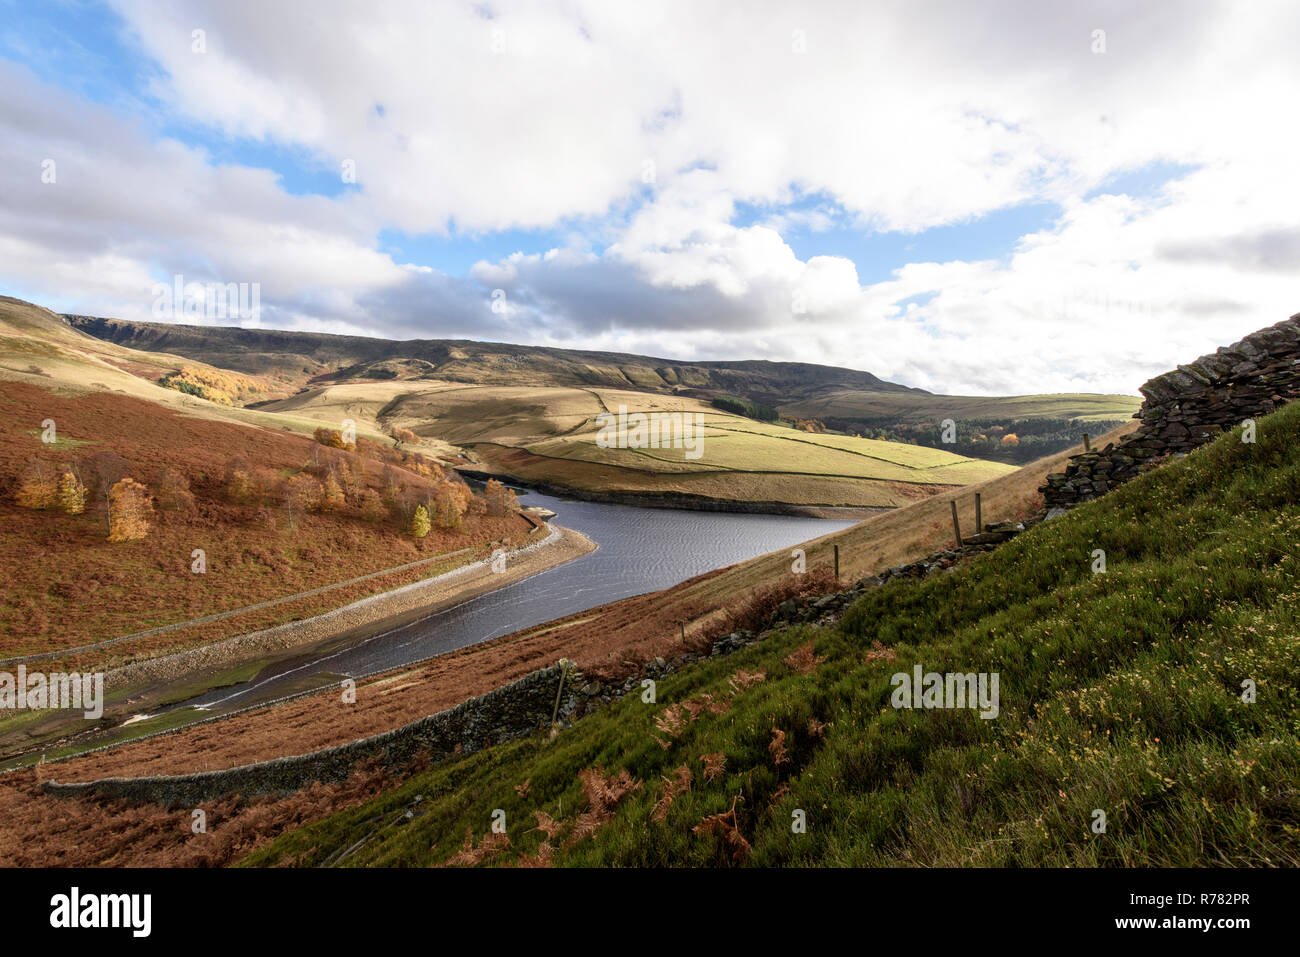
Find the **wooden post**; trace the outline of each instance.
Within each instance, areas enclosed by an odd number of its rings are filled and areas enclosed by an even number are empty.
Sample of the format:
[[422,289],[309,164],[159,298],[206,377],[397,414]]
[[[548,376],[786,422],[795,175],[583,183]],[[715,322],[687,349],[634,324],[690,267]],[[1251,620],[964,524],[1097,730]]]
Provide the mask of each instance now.
[[960,550],[963,546],[958,517],[957,507],[955,501],[950,502],[951,507],[953,527],[958,549]]
[[834,572],[835,578],[838,582],[840,575],[839,548],[838,543],[833,545],[834,555]]
[[1083,434],[1083,443],[1085,452],[1090,451],[1090,437],[1089,433],[1085,432]]
[[558,710],[562,697],[562,691],[568,671],[568,667],[564,659],[561,659],[559,663],[561,670],[559,684],[557,688],[557,694],[553,711],[551,726],[552,730],[554,729],[558,715]]
[[981,493],[975,492],[975,527],[977,535],[983,533],[981,498]]

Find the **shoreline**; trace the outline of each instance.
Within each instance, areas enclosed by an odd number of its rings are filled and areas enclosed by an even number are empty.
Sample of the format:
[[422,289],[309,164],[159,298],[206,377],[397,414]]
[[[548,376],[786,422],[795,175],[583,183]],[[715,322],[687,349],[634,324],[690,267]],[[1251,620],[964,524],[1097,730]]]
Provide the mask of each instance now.
[[[43,742],[34,740],[6,750],[6,761],[37,748],[52,747],[84,738],[92,740],[122,728],[132,715],[165,709],[191,698],[237,683],[229,680],[231,670],[255,665],[259,670],[277,661],[310,655],[323,649],[346,647],[414,622],[585,556],[597,550],[599,545],[578,531],[548,522],[549,535],[508,553],[505,572],[492,572],[490,559],[469,563],[432,577],[368,596],[311,617],[231,637],[206,645],[112,668],[105,675],[104,717],[113,723],[70,736],[59,734]],[[127,687],[127,695],[110,699],[110,695]]]
[[864,519],[900,507],[823,505],[815,504],[803,505],[772,501],[738,501],[682,492],[630,492],[589,490],[537,480],[523,480],[505,473],[458,465],[455,470],[462,475],[481,482],[493,478],[506,484],[556,497],[603,504],[613,504],[649,508],[753,514],[787,515],[828,519]]
[[210,668],[225,668],[278,652],[308,653],[313,645],[362,640],[451,608],[489,592],[590,554],[600,546],[578,531],[549,523],[550,535],[507,554],[506,571],[492,572],[490,558],[470,563],[429,578],[363,598],[312,617],[229,638],[214,643],[115,668],[104,677],[108,688],[139,681],[170,681],[180,678],[193,678]]

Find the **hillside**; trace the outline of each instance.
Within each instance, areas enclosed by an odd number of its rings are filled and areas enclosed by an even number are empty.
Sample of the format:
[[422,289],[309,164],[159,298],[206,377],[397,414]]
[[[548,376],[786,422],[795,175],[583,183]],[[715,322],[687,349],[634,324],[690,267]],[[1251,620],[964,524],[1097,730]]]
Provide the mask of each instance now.
[[[173,734],[165,749],[148,740],[62,763],[57,774],[61,780],[87,780],[102,776],[178,773],[192,766],[191,754],[203,753],[205,769],[227,768],[288,753],[302,753],[392,729],[553,664],[563,655],[597,680],[619,683],[659,658],[681,652],[681,629],[694,645],[711,640],[755,616],[772,611],[780,601],[801,589],[827,588],[835,547],[839,550],[842,580],[853,581],[923,557],[951,544],[950,502],[957,502],[965,529],[973,528],[972,492],[982,493],[986,521],[1024,520],[1042,504],[1037,489],[1047,474],[1060,470],[1067,461],[1064,453],[968,489],[940,493],[906,507],[876,515],[849,528],[804,543],[809,573],[806,581],[793,580],[790,551],[781,550],[709,572],[672,587],[593,608],[366,681],[358,705],[339,708],[335,694],[311,695]],[[1118,439],[1119,431],[1103,438]]]
[[[1081,442],[1084,432],[1095,436],[1131,419],[1141,403],[1135,395],[1064,394],[999,397],[902,394],[873,391],[843,390],[787,404],[781,411],[802,418],[817,419],[838,430],[896,441],[911,442],[1002,462],[1023,464]],[[945,441],[942,423],[951,419],[954,427],[951,443]]]
[[[426,443],[443,442],[466,450],[469,469],[580,497],[653,504],[740,506],[759,503],[772,510],[784,505],[895,508],[940,490],[971,484],[1012,470],[1009,466],[907,444],[799,431],[785,424],[763,423],[717,409],[698,399],[623,389],[480,385],[435,381],[370,383],[354,382],[311,389],[286,399],[259,405],[265,411],[336,422],[346,414],[378,431],[409,430]],[[602,447],[598,440],[602,415],[620,412],[695,415],[697,456],[686,447],[634,448],[620,431],[616,447]]]
[[[129,743],[52,765],[46,776],[81,782],[107,776],[184,773],[195,768],[219,769],[335,745],[396,728],[551,665],[563,655],[596,679],[616,684],[652,664],[656,656],[671,657],[680,652],[679,620],[692,644],[715,638],[733,624],[770,611],[795,587],[825,588],[834,545],[839,546],[843,579],[852,581],[922,557],[950,543],[949,501],[957,501],[966,527],[971,527],[971,492],[982,491],[986,520],[1025,518],[1042,504],[1036,487],[1067,462],[1065,452],[972,488],[941,493],[807,543],[808,583],[790,582],[790,552],[782,550],[702,575],[674,587],[609,604],[359,682],[357,705],[340,705],[337,693],[329,690],[188,728],[164,737]],[[53,798],[35,791],[32,770],[0,775],[0,807],[12,824],[4,833],[35,859],[58,859],[71,863],[188,863],[208,865],[231,863],[284,830],[352,805],[395,781],[389,773],[362,771],[344,785],[315,787],[285,800],[231,798],[208,805],[214,832],[202,841],[170,828],[170,812],[92,799]],[[54,815],[76,822],[76,827],[52,830],[21,822],[49,820]],[[151,728],[147,721],[123,729],[120,738]],[[133,807],[133,824],[124,831],[120,810]],[[1112,442],[1132,425],[1102,438]]]
[[[223,405],[155,384],[151,379],[185,367],[210,382],[230,381],[228,373],[159,354],[138,353],[85,336],[46,311],[14,300],[0,300],[0,517],[6,531],[0,538],[0,661],[36,656],[47,666],[60,664],[103,670],[166,655],[305,618],[481,560],[497,546],[516,547],[537,539],[538,523],[515,510],[512,496],[480,495],[432,459],[367,437],[364,423],[350,442],[336,428],[308,437],[318,423]],[[258,670],[253,650],[172,667],[173,694],[191,693]],[[68,714],[21,711],[0,718],[0,748],[48,736],[79,722]],[[112,678],[108,721],[169,693],[165,685],[116,687]],[[420,507],[429,519],[421,534],[413,522]]]
[[[758,361],[686,362],[635,355],[456,340],[391,340],[299,332],[132,322],[84,316],[66,316],[70,325],[91,335],[138,350],[172,352],[309,391],[345,383],[367,383],[363,391],[391,398],[427,394],[434,383],[538,389],[620,391],[645,396],[676,396],[703,400],[734,397],[773,408],[791,419],[819,421],[837,431],[1019,465],[1079,443],[1083,432],[1105,432],[1132,416],[1140,401],[1133,396],[1076,394],[999,397],[937,395],[882,380],[867,372],[808,364]],[[623,483],[631,491],[716,496],[717,482],[702,479],[696,488],[642,488],[642,477],[621,473],[570,474],[567,469],[531,459],[502,458],[485,447],[490,469],[507,464],[522,471],[517,477],[580,489]],[[845,498],[846,487],[824,483],[819,496],[804,497],[806,503],[829,503]],[[459,430],[460,442],[493,445],[488,431]],[[944,442],[940,424],[951,417],[957,425],[957,442]],[[482,392],[482,414],[492,415],[501,394]],[[533,404],[545,411],[551,405],[543,392]],[[468,391],[457,398],[462,405],[481,396]],[[413,410],[410,404],[384,411],[397,415]],[[464,420],[472,425],[480,410],[473,408]],[[408,425],[427,437],[431,430]]]
[[431,379],[486,385],[605,387],[657,393],[700,392],[737,393],[760,401],[785,402],[832,388],[907,393],[919,391],[855,370],[801,363],[754,361],[712,361],[690,362],[619,353],[575,350],[462,340],[394,340],[303,332],[134,322],[85,316],[66,316],[73,327],[98,338],[142,351],[178,353],[223,368],[253,374],[272,374],[303,383],[352,380]]
[[[570,495],[644,504],[734,508],[823,507],[889,508],[1003,473],[999,465],[1019,465],[1075,445],[1084,431],[1104,432],[1132,416],[1138,400],[1122,396],[947,397],[885,382],[866,372],[797,363],[742,362],[686,362],[633,355],[449,340],[389,340],[285,331],[141,323],[68,315],[71,327],[133,349],[173,352],[298,390],[289,396],[253,403],[258,410],[329,423],[349,416],[378,434],[404,428],[419,437],[420,447],[475,471]],[[600,449],[595,442],[596,416],[624,407],[630,412],[699,412],[706,427],[705,453],[696,460],[678,450]],[[734,399],[776,409],[788,420],[764,424],[713,406],[713,399]],[[942,442],[940,423],[948,417],[957,421],[957,441]]]
[[[552,739],[533,737],[446,761],[369,801],[276,840],[247,863],[316,866],[370,835],[347,856],[348,866],[501,863],[608,865],[821,865],[1294,866],[1300,862],[1300,762],[1296,758],[1296,594],[1300,581],[1300,404],[1259,420],[1257,443],[1243,443],[1236,431],[947,573],[870,588],[834,624],[782,626],[748,648],[660,679],[654,705],[631,693]],[[990,721],[969,710],[902,710],[891,707],[891,677],[917,667],[936,672],[998,673],[1001,705]],[[507,833],[495,836],[489,829],[494,809],[504,810]],[[1106,572],[1094,573],[1095,548],[1105,550]],[[791,832],[798,811],[806,818],[806,833]],[[1099,809],[1106,815],[1105,833],[1093,831]]]

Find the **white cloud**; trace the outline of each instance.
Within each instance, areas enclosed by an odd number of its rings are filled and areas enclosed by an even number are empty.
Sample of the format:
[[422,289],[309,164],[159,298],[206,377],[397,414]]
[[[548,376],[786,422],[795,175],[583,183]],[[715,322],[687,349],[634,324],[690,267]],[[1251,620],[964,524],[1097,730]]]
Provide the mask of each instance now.
[[[74,99],[1,62],[0,69],[0,278],[105,312],[139,315],[138,282],[162,269],[229,281],[261,281],[271,322],[398,335],[461,335],[690,357],[794,359],[848,365],[933,390],[991,392],[1133,390],[1147,376],[1296,311],[1299,187],[1293,170],[1298,134],[1285,118],[1300,72],[1292,47],[1300,12],[1279,3],[964,3],[741,5],[496,2],[488,6],[324,0],[304,9],[249,2],[121,2],[134,43],[164,70],[153,91],[181,123],[294,148],[328,171],[354,161],[360,187],[335,198],[289,196],[266,170],[213,165],[199,148],[152,136],[144,123]],[[853,261],[833,255],[801,259],[787,241],[793,230],[921,230],[963,222],[1027,201],[1060,203],[1057,224],[969,262],[899,263],[892,279],[863,286]],[[476,264],[463,279],[377,252],[379,231],[484,233],[518,227],[558,229],[575,237],[569,247]],[[1092,195],[1109,176],[1163,161],[1194,169],[1159,195]],[[38,183],[39,158],[59,156],[59,185]],[[765,210],[753,225],[735,224],[740,202]],[[492,312],[491,290],[505,290],[510,308]],[[192,52],[192,30],[206,30],[206,53]],[[1092,53],[1095,29],[1106,30],[1106,53]],[[788,204],[814,195],[812,209]]]

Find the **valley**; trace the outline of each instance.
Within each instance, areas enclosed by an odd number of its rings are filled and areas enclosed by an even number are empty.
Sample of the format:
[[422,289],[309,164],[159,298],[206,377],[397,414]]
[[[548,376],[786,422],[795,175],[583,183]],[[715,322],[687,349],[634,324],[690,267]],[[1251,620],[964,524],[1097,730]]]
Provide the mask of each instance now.
[[[352,365],[295,381],[278,365],[243,372],[97,340],[26,304],[9,304],[10,323],[53,371],[10,370],[3,397],[10,411],[5,481],[20,490],[40,433],[22,423],[55,419],[61,438],[40,450],[54,474],[69,469],[97,488],[91,456],[110,454],[154,492],[147,562],[134,573],[121,544],[96,539],[96,512],[61,517],[7,502],[11,528],[33,536],[52,564],[28,564],[8,584],[6,648],[67,668],[109,667],[109,701],[98,729],[77,728],[64,717],[9,716],[0,726],[8,757],[0,802],[20,817],[86,799],[41,793],[51,773],[64,783],[229,770],[388,733],[565,662],[606,702],[562,737],[565,754],[590,754],[587,736],[630,725],[609,691],[660,673],[672,699],[724,701],[744,716],[748,675],[774,676],[786,710],[820,666],[856,641],[837,621],[785,628],[782,609],[824,607],[828,594],[855,605],[848,622],[863,622],[864,581],[937,552],[959,582],[1002,559],[953,549],[953,508],[969,530],[976,492],[989,528],[1039,522],[1044,482],[1082,450],[1077,444],[1018,468],[909,441],[868,438],[826,425],[890,415],[894,432],[929,422],[947,409],[955,423],[1067,421],[1090,430],[1093,448],[1111,447],[1135,428],[1130,420],[1108,429],[1132,402],[1119,397],[1061,396],[962,401],[906,390],[812,389],[781,418],[764,420],[734,411],[766,408],[761,390],[738,400],[646,381],[638,388],[595,382],[513,384],[450,379],[446,369],[399,365],[394,378],[368,378]],[[383,814],[413,786],[449,795],[487,759],[468,754],[433,769],[359,767],[345,780],[313,785],[319,804],[251,796],[222,805],[225,825],[243,835],[209,862],[300,863],[337,853],[327,835],[352,831],[351,814]],[[601,440],[601,426],[613,412],[693,417],[702,454]],[[496,581],[487,568],[501,544],[526,555],[547,529],[588,543]],[[555,844],[525,841],[503,857],[487,837],[455,853],[443,834],[439,859],[452,863],[557,861]],[[784,860],[763,840],[761,818],[701,802],[698,812],[766,860]],[[579,861],[654,863],[640,837],[628,843],[610,805],[608,839],[584,843]],[[680,719],[661,719],[660,746],[646,753],[629,739],[617,746],[633,756],[615,776],[635,786],[658,760],[673,761]],[[578,792],[564,782],[513,812],[563,822],[550,799],[580,807],[592,782],[591,757],[578,757]],[[203,527],[214,542],[207,557],[224,576],[220,589],[184,570],[185,547]],[[333,508],[301,504],[286,490],[298,475],[348,488]],[[191,479],[182,516],[160,507],[168,483],[144,464],[162,460]],[[536,777],[533,738],[483,751],[506,756],[506,779]],[[171,838],[117,854],[117,861],[193,860],[186,841]],[[902,654],[885,609],[866,651],[868,667]],[[756,630],[767,639],[714,666],[707,648]],[[357,863],[431,859],[382,842]],[[771,791],[753,795],[774,807],[800,780],[783,773],[781,757]],[[129,376],[120,389],[85,382],[91,363]],[[722,732],[720,774],[750,746]],[[463,832],[463,798],[428,824]],[[818,741],[790,728],[780,754],[797,756]],[[705,842],[670,852],[698,865],[717,853]],[[674,783],[648,812],[657,822],[684,791]],[[414,505],[427,502],[430,527],[413,540],[410,525]],[[468,573],[482,583],[439,594],[435,583]],[[819,705],[807,712],[808,729],[839,727]],[[364,516],[368,490],[388,504],[388,517]],[[67,602],[22,603],[43,588]],[[681,783],[684,772],[664,764],[653,775]],[[245,460],[251,491],[231,479]],[[355,697],[338,696],[342,677],[355,680]],[[292,637],[268,645],[253,639],[281,631]],[[198,393],[220,382],[232,386],[213,398]],[[110,555],[116,577],[93,571]],[[522,488],[507,500],[497,477]],[[116,826],[87,812],[87,828]],[[629,834],[655,833],[636,817]],[[962,859],[936,846],[937,863]],[[492,794],[494,771],[474,789]],[[82,599],[105,588],[110,603]],[[242,653],[212,656],[231,641]],[[175,570],[157,560],[177,551]]]

